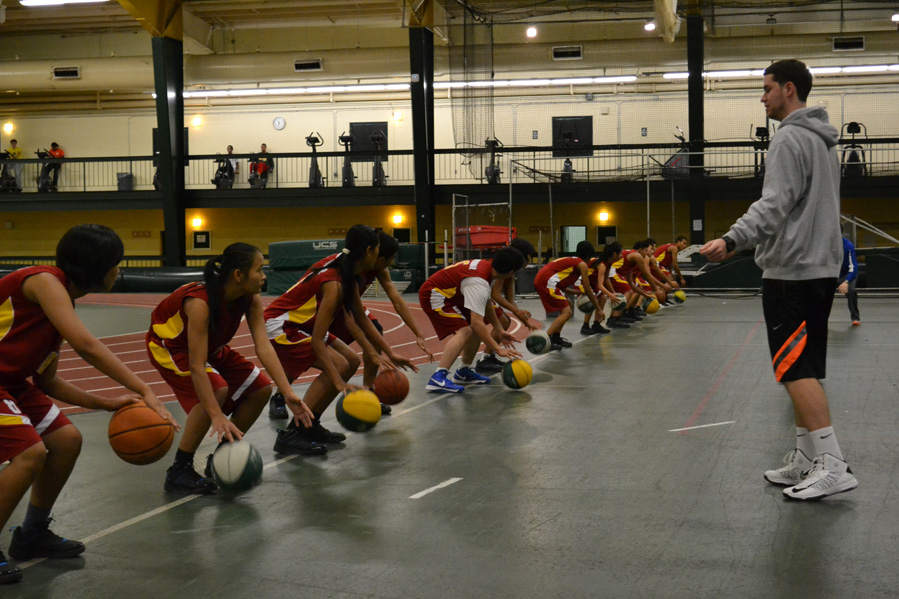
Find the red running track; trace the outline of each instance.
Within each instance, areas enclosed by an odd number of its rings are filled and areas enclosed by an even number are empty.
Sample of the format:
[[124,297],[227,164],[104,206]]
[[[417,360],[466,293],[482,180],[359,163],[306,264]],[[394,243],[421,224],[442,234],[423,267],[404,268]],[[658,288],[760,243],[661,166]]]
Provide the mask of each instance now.
[[[150,362],[145,347],[145,332],[106,337],[101,340],[134,372],[147,383],[163,402],[174,401],[174,395]],[[84,390],[106,397],[115,397],[128,391],[84,361],[71,347],[64,343],[61,349],[58,372],[62,378]],[[419,367],[428,361],[415,343],[414,334],[406,327],[389,302],[366,300],[365,305],[376,317],[384,328],[384,336],[397,353],[412,360]],[[153,308],[166,296],[143,294],[91,294],[79,300],[79,304]],[[428,348],[438,359],[442,352],[442,344],[437,338],[429,321],[419,306],[409,304],[417,325],[425,336]],[[246,323],[242,323],[230,346],[261,367]],[[313,368],[298,379],[295,384],[310,383],[320,372]],[[70,414],[89,411],[83,408],[57,402],[66,413]],[[263,297],[263,304],[268,305],[275,297]],[[357,374],[361,375],[361,366]]]

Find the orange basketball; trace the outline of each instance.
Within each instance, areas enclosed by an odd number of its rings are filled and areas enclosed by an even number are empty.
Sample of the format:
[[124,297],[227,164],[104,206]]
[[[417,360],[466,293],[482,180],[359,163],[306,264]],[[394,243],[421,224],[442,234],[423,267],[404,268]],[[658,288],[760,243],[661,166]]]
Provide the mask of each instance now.
[[387,370],[378,374],[374,380],[372,390],[382,403],[390,405],[394,405],[403,401],[409,393],[409,382],[406,376],[398,370]]
[[111,447],[120,458],[129,463],[137,465],[145,465],[155,462],[164,456],[171,446],[174,436],[174,429],[170,423],[166,421],[144,403],[138,402],[121,408],[113,414],[108,427],[108,436]]

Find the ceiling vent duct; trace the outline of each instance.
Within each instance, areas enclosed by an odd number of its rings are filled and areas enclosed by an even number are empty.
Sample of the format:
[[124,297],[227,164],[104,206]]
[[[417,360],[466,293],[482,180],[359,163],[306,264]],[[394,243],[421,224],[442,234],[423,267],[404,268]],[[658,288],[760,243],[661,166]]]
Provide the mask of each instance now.
[[856,51],[865,51],[865,38],[862,36],[857,36],[853,37],[833,37],[833,52]]
[[295,60],[294,67],[296,72],[301,72],[322,71],[322,58],[315,59]]
[[560,46],[552,48],[552,56],[554,61],[573,60],[582,60],[582,46],[578,45],[579,46]]
[[80,79],[81,77],[80,66],[64,66],[60,67],[53,67],[52,71],[53,75],[53,79]]

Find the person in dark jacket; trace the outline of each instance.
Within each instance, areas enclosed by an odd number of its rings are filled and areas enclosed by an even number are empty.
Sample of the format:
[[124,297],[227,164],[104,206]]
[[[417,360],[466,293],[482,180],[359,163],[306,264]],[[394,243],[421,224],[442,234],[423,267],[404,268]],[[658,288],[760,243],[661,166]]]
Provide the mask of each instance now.
[[843,248],[843,260],[839,275],[837,291],[841,294],[846,296],[853,326],[860,326],[861,323],[858,305],[858,296],[856,290],[856,286],[858,274],[858,263],[855,248],[849,239],[844,237],[842,240]]

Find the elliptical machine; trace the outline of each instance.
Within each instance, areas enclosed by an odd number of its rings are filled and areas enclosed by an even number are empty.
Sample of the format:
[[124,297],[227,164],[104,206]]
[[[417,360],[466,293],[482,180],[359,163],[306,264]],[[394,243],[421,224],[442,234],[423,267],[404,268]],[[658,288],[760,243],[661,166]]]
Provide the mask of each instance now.
[[496,159],[497,149],[502,148],[503,144],[496,138],[488,138],[485,143],[490,152],[490,160],[489,164],[485,169],[485,176],[488,184],[499,184],[501,172],[500,168],[496,163]]
[[355,141],[355,137],[351,134],[347,134],[345,132],[338,137],[338,140],[340,145],[344,146],[344,161],[342,169],[342,186],[345,188],[350,188],[355,187],[355,176],[353,171],[352,162],[350,155],[350,147]]
[[211,182],[214,184],[217,190],[223,190],[232,189],[235,177],[234,170],[231,160],[227,158],[217,157],[213,161],[218,164],[218,167]]
[[319,188],[324,187],[324,180],[318,163],[316,149],[323,144],[321,133],[315,135],[311,132],[306,138],[306,145],[312,148],[312,152],[311,163],[309,173],[309,188]]
[[53,185],[51,171],[51,163],[48,161],[49,153],[46,148],[42,151],[36,151],[35,154],[37,155],[38,159],[44,161],[39,163],[40,165],[40,172],[37,181],[37,191],[40,193],[45,193],[56,192],[57,188]]
[[375,145],[376,152],[374,157],[372,175],[372,187],[382,187],[386,186],[386,177],[383,169],[381,155],[381,146],[385,141],[386,136],[380,129],[372,133],[370,137],[371,142]]
[[0,151],[0,163],[2,163],[2,168],[0,168],[0,193],[18,193],[19,191],[16,179],[10,161],[10,157],[9,153],[5,151]]

